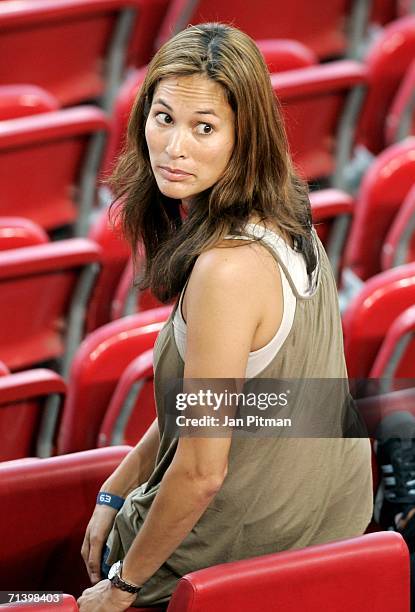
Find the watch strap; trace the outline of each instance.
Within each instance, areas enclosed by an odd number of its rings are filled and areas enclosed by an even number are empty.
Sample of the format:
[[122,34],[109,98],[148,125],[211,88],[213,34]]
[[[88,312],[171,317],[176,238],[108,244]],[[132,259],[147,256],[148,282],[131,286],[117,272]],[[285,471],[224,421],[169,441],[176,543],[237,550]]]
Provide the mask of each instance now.
[[120,589],[120,590],[128,592],[132,594],[136,594],[140,591],[141,587],[133,585],[124,580],[118,575],[116,574],[111,580],[112,585],[115,587]]
[[120,590],[128,592],[132,594],[136,594],[140,591],[141,587],[128,582],[124,580],[121,576],[122,572],[122,568],[123,562],[119,560],[119,568],[113,577],[109,578],[113,586],[120,589]]

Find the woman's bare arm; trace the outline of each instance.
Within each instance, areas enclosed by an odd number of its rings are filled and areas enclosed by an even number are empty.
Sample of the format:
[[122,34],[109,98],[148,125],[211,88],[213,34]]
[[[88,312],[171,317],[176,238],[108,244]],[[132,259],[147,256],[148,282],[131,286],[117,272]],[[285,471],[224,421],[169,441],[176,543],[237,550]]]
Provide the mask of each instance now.
[[[152,424],[138,444],[129,453],[113,473],[101,486],[102,491],[125,497],[140,484],[146,481],[153,470],[159,446],[159,432],[157,418]],[[97,504],[87,527],[81,551],[90,579],[93,584],[101,581],[101,559],[104,544],[112,527],[117,511],[111,507]]]
[[131,450],[112,474],[102,485],[101,490],[118,495],[122,497],[127,497],[128,493],[147,480],[153,471],[160,442],[158,422],[156,418],[145,434],[135,447]]
[[[211,378],[244,379],[253,336],[260,318],[261,304],[257,298],[257,270],[243,258],[237,253],[238,249],[216,249],[198,258],[188,286],[187,313],[187,341],[184,376],[185,380]],[[180,544],[196,523],[220,489],[226,476],[231,437],[181,437],[173,460],[163,478],[158,492],[142,526],[124,559],[123,568],[123,578],[135,584],[141,584],[150,578]]]

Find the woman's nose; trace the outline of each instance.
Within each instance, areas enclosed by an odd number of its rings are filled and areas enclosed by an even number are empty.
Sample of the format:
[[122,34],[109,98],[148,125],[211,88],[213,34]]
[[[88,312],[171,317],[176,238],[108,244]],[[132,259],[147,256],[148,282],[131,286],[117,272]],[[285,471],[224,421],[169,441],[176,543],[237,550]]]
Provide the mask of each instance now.
[[187,140],[185,132],[183,129],[178,128],[171,131],[166,147],[166,151],[168,155],[172,158],[184,158],[187,156],[186,147],[187,149],[186,140]]

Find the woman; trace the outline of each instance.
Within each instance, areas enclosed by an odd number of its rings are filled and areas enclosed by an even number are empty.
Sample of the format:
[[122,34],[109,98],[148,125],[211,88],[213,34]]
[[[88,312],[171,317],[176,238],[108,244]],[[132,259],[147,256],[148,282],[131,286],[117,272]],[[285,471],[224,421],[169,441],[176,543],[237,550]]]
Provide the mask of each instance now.
[[[336,290],[327,257],[313,230],[306,188],[293,171],[281,118],[262,56],[251,39],[236,29],[217,23],[187,28],[163,46],[152,61],[130,117],[127,152],[118,165],[113,182],[116,194],[123,201],[122,220],[134,253],[142,240],[146,250],[147,266],[141,287],[148,286],[162,302],[177,301],[175,310],[160,333],[155,348],[155,392],[158,417],[142,440],[101,488],[115,506],[97,505],[88,527],[82,552],[94,586],[79,599],[81,612],[116,610],[167,603],[180,575],[215,564],[361,534],[371,518],[372,506],[369,440],[362,439],[254,437],[249,438],[174,436],[166,429],[164,383],[175,378],[220,380],[261,379],[346,379],[346,373]],[[100,563],[104,546],[104,569],[112,565],[112,581],[101,580]],[[121,590],[120,585],[131,585],[131,593]]]

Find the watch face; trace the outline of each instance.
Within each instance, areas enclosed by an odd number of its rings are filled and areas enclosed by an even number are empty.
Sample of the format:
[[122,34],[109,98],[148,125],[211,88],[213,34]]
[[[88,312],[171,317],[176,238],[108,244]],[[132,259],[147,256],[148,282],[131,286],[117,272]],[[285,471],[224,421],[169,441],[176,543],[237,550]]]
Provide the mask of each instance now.
[[121,563],[122,562],[118,561],[112,565],[109,571],[108,575],[108,579],[110,580],[115,577],[114,576],[118,574],[119,575]]

